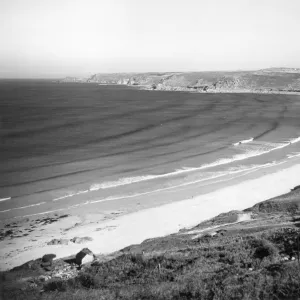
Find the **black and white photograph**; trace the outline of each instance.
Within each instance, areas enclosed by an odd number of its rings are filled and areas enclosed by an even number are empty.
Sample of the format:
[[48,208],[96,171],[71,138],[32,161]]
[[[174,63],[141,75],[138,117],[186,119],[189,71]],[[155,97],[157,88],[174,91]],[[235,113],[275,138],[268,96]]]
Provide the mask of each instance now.
[[224,300],[300,300],[300,0],[0,0],[0,300]]

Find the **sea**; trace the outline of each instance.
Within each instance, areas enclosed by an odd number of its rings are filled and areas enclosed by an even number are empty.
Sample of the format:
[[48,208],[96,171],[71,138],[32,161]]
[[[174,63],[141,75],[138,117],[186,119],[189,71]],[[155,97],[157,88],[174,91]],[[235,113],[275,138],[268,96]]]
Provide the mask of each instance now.
[[60,83],[48,80],[0,80],[0,220],[4,220],[44,214],[50,212],[67,212],[74,208],[90,208],[91,212],[100,203],[125,202],[129,199],[148,196],[145,201],[155,201],[157,195],[163,191],[175,191],[181,188],[195,185],[199,188],[249,172],[282,164],[300,155],[300,95],[248,94],[210,94],[164,91],[149,91],[122,85],[99,85],[95,83]]

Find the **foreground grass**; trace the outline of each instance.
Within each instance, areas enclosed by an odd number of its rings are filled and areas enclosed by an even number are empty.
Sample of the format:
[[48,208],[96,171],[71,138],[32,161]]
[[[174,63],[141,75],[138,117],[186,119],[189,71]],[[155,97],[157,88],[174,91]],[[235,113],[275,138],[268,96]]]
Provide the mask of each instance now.
[[[215,235],[209,234],[209,230],[201,236],[194,235],[187,230],[183,230],[177,234],[145,241],[141,244],[128,247],[120,251],[119,255],[110,260],[103,262],[96,262],[90,266],[83,268],[76,277],[66,280],[58,279],[52,279],[43,283],[36,279],[45,271],[37,267],[24,268],[22,266],[1,274],[0,293],[3,299],[36,299],[53,300],[82,299],[101,300],[176,299],[230,300],[237,299],[257,299],[261,300],[276,299],[295,300],[300,298],[300,190],[297,186],[290,193],[262,202],[242,212],[251,213],[253,218],[249,221],[238,223],[227,224],[237,212],[232,211],[201,223],[193,229],[200,230],[218,225],[222,227]],[[63,262],[58,260],[55,267],[59,266]]]
[[[297,299],[300,295],[300,266],[298,252],[300,232],[299,228],[282,228],[247,234],[239,234],[231,236],[214,237],[204,237],[194,240],[178,236],[171,236],[164,239],[165,252],[159,253],[126,253],[108,262],[97,264],[81,271],[78,277],[66,281],[60,280],[52,280],[33,288],[11,285],[12,280],[16,274],[12,272],[2,274],[2,279],[5,286],[3,293],[4,299],[75,299],[208,299]],[[293,260],[282,261],[282,256],[292,258]],[[162,239],[149,242],[161,244]]]

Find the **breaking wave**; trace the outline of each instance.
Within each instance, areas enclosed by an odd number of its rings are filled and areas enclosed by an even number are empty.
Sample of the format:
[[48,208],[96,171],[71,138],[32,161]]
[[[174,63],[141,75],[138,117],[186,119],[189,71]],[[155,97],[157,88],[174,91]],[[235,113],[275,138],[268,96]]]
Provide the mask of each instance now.
[[0,198],[0,202],[5,201],[11,200],[11,197],[6,197],[8,198]]
[[248,143],[253,141],[255,139],[251,138],[250,139],[242,140],[238,142],[233,144],[235,146],[239,146],[237,145]]
[[187,173],[211,168],[232,163],[240,161],[269,153],[276,150],[284,148],[292,144],[296,143],[300,141],[300,137],[298,137],[283,143],[273,143],[258,141],[253,140],[253,138],[246,140],[241,141],[239,149],[240,150],[244,151],[244,153],[237,154],[227,158],[223,158],[218,160],[211,163],[205,164],[198,167],[184,167],[168,173],[152,175],[148,175],[131,177],[121,178],[115,181],[109,181],[100,183],[92,184],[89,189],[76,192],[72,192],[66,195],[53,199],[53,201],[57,201],[61,200],[82,194],[86,193],[105,189],[114,188],[122,186],[141,182],[145,181],[174,176]]
[[300,141],[300,137],[296,137],[298,138],[291,139],[289,142],[292,144],[296,143]]
[[5,210],[1,211],[0,212],[1,213],[7,212],[9,211],[23,209],[27,208],[41,205],[47,203],[45,202],[41,202],[39,203],[26,206],[18,207]]
[[295,157],[299,157],[300,155],[300,153],[295,153],[291,154],[288,154],[287,156],[289,159]]
[[224,177],[227,175],[233,175],[238,174],[244,172],[247,174],[255,171],[259,169],[266,168],[285,163],[285,161],[281,162],[278,162],[274,161],[274,162],[261,165],[253,165],[249,167],[245,167],[233,168],[232,169],[228,171],[218,172],[212,173],[212,175],[205,178],[198,179],[193,181],[187,182],[180,184],[168,187],[166,187],[158,189],[145,192],[132,194],[130,195],[124,195],[107,197],[103,199],[87,201],[85,203],[74,205],[76,206],[69,207],[71,208],[84,205],[102,202],[116,200],[131,198],[132,198],[158,192],[169,190],[180,187],[191,185],[197,183],[219,178]]
[[[212,172],[210,174],[206,174],[205,173],[206,177],[183,183],[167,187],[164,187],[157,189],[144,192],[136,193],[125,195],[120,195],[112,196],[97,200],[90,200],[83,203],[75,204],[65,208],[56,209],[54,210],[41,212],[37,213],[14,217],[15,218],[27,217],[32,216],[45,214],[54,212],[67,210],[80,207],[85,205],[98,203],[103,202],[123,199],[132,198],[154,193],[173,189],[190,185],[201,182],[203,182],[224,177],[228,175],[236,175],[242,173],[245,175],[251,173],[260,169],[266,168],[282,164],[287,161],[276,162],[278,161],[273,161],[272,163],[268,163],[260,165],[242,166],[231,168],[226,171]],[[19,207],[3,211],[0,212],[6,212],[12,210],[27,208],[41,205],[47,203],[45,202],[35,204],[21,207]],[[235,177],[225,179],[212,182],[214,183],[221,182],[221,181],[228,180],[235,178]],[[81,192],[72,194],[82,194],[82,190]],[[72,197],[69,194],[68,197]],[[212,184],[209,183],[205,185]]]
[[120,186],[139,182],[149,180],[178,175],[184,173],[202,170],[239,161],[258,156],[286,147],[291,143],[294,143],[300,141],[300,137],[294,140],[287,143],[256,143],[251,147],[247,149],[245,153],[235,155],[229,158],[223,158],[211,163],[205,164],[199,167],[182,168],[169,173],[162,174],[156,175],[150,175],[140,176],[134,177],[122,178],[116,181],[105,182],[98,184],[94,184],[90,187],[90,191],[96,191],[102,189],[112,188]]

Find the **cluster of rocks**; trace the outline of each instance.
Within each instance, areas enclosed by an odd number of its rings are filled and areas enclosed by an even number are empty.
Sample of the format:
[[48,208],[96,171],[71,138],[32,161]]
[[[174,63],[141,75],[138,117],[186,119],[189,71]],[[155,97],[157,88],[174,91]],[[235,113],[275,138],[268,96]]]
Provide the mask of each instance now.
[[38,286],[38,283],[42,283],[52,279],[68,280],[77,276],[79,271],[82,267],[85,264],[97,261],[95,254],[87,248],[84,248],[80,251],[79,251],[73,259],[61,261],[54,263],[53,259],[57,256],[54,254],[45,254],[42,258],[32,261],[30,261],[23,265],[19,267],[15,268],[16,269],[26,268],[27,269],[36,269],[38,268],[45,271],[44,274],[34,277],[27,277],[26,280],[29,284],[30,287],[34,288]]
[[81,244],[92,241],[94,240],[90,237],[75,237],[71,239],[54,239],[47,243],[47,245],[68,245],[69,243],[70,242],[78,244]]
[[280,259],[282,261],[292,261],[296,260],[296,257],[291,255],[288,255],[283,253],[279,256],[281,256]]

